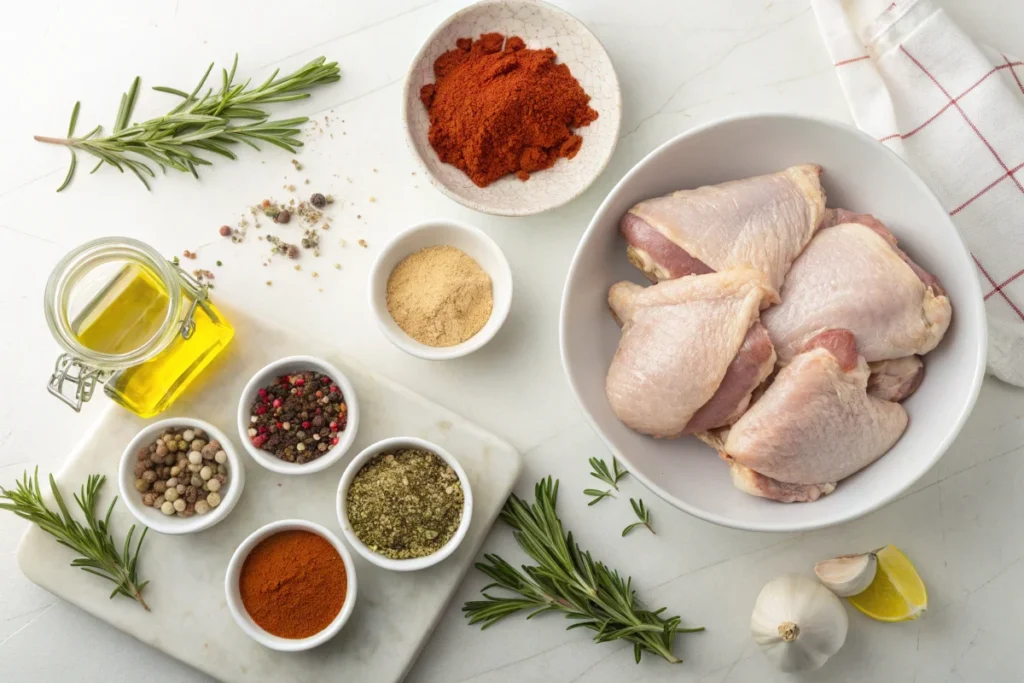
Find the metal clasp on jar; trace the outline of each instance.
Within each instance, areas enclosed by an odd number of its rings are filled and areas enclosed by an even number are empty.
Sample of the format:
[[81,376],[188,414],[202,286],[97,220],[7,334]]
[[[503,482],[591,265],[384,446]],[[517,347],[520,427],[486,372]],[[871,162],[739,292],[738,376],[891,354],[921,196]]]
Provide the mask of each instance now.
[[[64,353],[59,356],[47,387],[49,393],[58,398],[77,412],[81,411],[83,404],[91,399],[97,385],[106,382],[118,371],[104,370],[95,367],[69,353]],[[211,307],[207,306],[209,285],[188,273],[176,263],[171,261],[183,289],[193,301],[180,322],[180,337],[186,341],[192,337],[196,330],[195,313],[199,306],[216,322],[218,317]],[[65,393],[65,388],[75,387],[73,393]]]

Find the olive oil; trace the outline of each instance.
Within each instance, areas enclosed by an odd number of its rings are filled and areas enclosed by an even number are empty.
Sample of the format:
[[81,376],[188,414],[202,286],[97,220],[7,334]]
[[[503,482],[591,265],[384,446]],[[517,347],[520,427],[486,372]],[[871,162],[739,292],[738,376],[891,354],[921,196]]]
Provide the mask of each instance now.
[[[150,417],[166,409],[185,389],[188,385],[232,339],[235,330],[208,300],[195,308],[193,334],[186,340],[178,333],[166,348],[148,361],[116,372],[106,383],[105,392],[114,400],[142,417]],[[169,311],[170,297],[160,278],[147,268],[133,263],[122,269],[75,320],[71,326],[80,344],[98,353],[119,354],[131,352],[153,337],[162,328],[168,315],[178,316],[178,312]],[[182,315],[191,308],[194,300],[183,290]]]

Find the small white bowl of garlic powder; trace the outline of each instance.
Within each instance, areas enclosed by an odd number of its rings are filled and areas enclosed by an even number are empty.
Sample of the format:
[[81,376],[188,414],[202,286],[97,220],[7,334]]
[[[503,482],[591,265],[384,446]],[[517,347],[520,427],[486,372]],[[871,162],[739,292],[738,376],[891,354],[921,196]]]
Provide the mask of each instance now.
[[371,269],[369,285],[370,305],[385,336],[397,347],[414,356],[429,360],[444,360],[462,357],[482,347],[495,336],[507,317],[512,297],[512,278],[508,261],[496,243],[479,229],[452,221],[438,220],[416,225],[398,234],[381,251]]

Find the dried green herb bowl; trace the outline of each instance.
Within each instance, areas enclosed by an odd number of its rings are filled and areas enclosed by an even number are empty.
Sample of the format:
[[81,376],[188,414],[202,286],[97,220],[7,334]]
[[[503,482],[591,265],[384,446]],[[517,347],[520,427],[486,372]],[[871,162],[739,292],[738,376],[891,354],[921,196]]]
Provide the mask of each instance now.
[[[337,494],[337,515],[344,537],[357,553],[376,566],[394,571],[415,571],[435,565],[453,554],[465,536],[470,526],[473,507],[472,492],[467,474],[453,455],[436,444],[413,437],[396,437],[380,441],[368,447],[352,459],[342,475]],[[447,463],[457,473],[463,492],[464,502],[461,520],[456,531],[446,544],[432,554],[421,557],[408,559],[391,559],[374,551],[359,539],[349,521],[347,503],[348,490],[354,478],[365,465],[376,456],[400,449],[420,449],[432,452]]]

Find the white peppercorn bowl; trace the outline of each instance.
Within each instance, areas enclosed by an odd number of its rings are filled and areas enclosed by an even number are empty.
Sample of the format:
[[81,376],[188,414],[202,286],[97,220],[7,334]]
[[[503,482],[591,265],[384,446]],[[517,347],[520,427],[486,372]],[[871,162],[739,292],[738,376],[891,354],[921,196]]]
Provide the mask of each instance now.
[[[127,446],[120,460],[118,482],[121,499],[132,514],[139,522],[156,532],[169,535],[189,534],[210,528],[225,518],[234,508],[241,496],[245,483],[245,467],[233,443],[220,429],[203,420],[187,417],[175,417],[154,422],[140,431]],[[134,487],[136,479],[134,471],[138,451],[154,442],[161,432],[169,428],[187,428],[200,429],[220,443],[227,457],[228,481],[220,491],[221,503],[204,515],[195,514],[187,518],[182,518],[175,515],[165,515],[157,508],[144,506],[141,495]]]
[[[369,279],[369,303],[381,330],[393,345],[411,355],[428,360],[445,360],[461,357],[480,349],[492,339],[504,323],[511,306],[513,285],[510,265],[499,246],[487,234],[472,226],[445,219],[429,221],[411,227],[392,238],[380,252],[371,268]],[[400,262],[417,251],[434,246],[452,246],[462,251],[475,260],[491,279],[493,304],[490,318],[475,335],[460,344],[448,347],[434,347],[421,343],[402,330],[391,316],[387,306],[387,286],[391,273]]]
[[[226,573],[225,586],[227,605],[234,620],[246,634],[261,645],[277,651],[294,652],[307,650],[322,644],[335,636],[348,620],[354,610],[357,594],[357,580],[352,557],[345,545],[325,527],[305,520],[292,519],[273,522],[258,529],[247,537],[236,549],[229,562]],[[293,530],[307,531],[319,535],[330,543],[336,549],[344,564],[347,578],[346,597],[339,613],[329,625],[317,634],[301,639],[284,638],[271,634],[255,623],[246,609],[242,600],[239,585],[241,571],[248,554],[263,540],[278,533]]]
[[[473,507],[472,491],[467,474],[453,455],[436,444],[415,437],[395,437],[380,441],[368,447],[352,459],[342,475],[337,494],[337,511],[339,523],[346,541],[366,560],[384,569],[403,572],[420,570],[437,564],[453,554],[469,530]],[[349,521],[347,511],[347,493],[352,481],[365,464],[378,455],[400,449],[411,449],[429,450],[445,461],[456,473],[463,489],[464,503],[462,517],[455,533],[447,543],[434,553],[423,557],[399,560],[388,558],[371,550],[355,533]]]
[[[289,356],[270,363],[253,375],[243,390],[239,402],[237,414],[238,433],[243,447],[256,462],[267,469],[280,474],[301,475],[319,472],[338,462],[348,450],[354,441],[358,430],[360,414],[356,392],[350,380],[335,366],[322,359],[311,356]],[[339,436],[339,441],[318,458],[303,464],[294,463],[279,459],[274,454],[254,446],[249,435],[251,407],[260,389],[270,384],[280,376],[308,370],[319,372],[333,379],[341,389],[347,408],[347,426]]]

